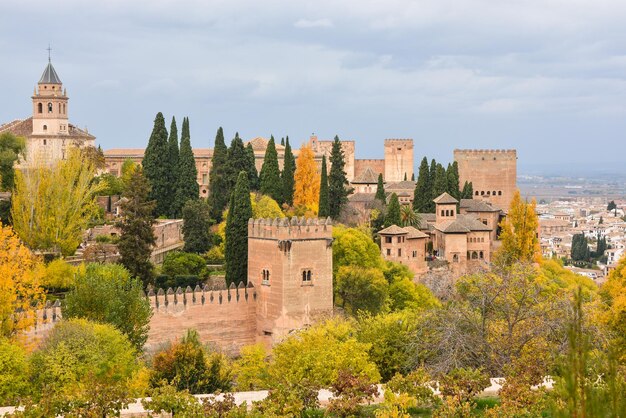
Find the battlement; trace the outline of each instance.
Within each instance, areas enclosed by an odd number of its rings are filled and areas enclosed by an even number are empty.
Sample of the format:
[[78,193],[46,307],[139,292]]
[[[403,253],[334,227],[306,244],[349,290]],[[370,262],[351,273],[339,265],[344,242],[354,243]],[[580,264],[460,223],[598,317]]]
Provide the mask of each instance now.
[[401,146],[411,148],[413,148],[413,139],[411,138],[389,138],[384,140],[384,143],[385,147],[396,146]]
[[517,151],[514,149],[454,149],[454,155],[478,155],[489,154],[487,155],[496,154],[508,154],[516,156]]
[[250,219],[248,225],[248,238],[264,239],[281,241],[286,240],[332,239],[332,222],[330,217],[325,219],[298,217],[293,218],[257,219]]
[[160,288],[155,291],[154,289],[148,289],[147,298],[152,308],[155,313],[173,313],[180,312],[194,305],[202,306],[207,305],[219,306],[219,305],[243,302],[252,302],[256,301],[257,295],[252,283],[248,283],[247,286],[241,281],[237,287],[233,282],[228,288],[222,289],[210,289],[206,284],[203,287],[197,286],[193,289],[189,286],[183,290],[180,286],[176,289],[169,288],[165,290]]

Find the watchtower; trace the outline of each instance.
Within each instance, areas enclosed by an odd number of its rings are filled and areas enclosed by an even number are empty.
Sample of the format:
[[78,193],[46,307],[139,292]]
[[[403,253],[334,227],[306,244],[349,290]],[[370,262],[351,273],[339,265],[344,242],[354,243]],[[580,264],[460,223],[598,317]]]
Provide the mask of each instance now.
[[387,182],[397,182],[402,181],[405,179],[410,180],[413,175],[413,167],[414,163],[413,156],[413,139],[385,139],[384,143],[385,155],[385,163],[384,180]]
[[517,162],[517,155],[516,150],[465,150],[455,149],[454,154],[454,159],[458,163],[460,187],[461,189],[466,181],[472,182],[474,194],[473,198],[487,201],[507,212],[512,198],[517,188],[516,182],[517,172],[516,168]]
[[257,339],[269,346],[294,330],[308,326],[317,318],[331,314],[333,309],[332,262],[332,225],[330,219],[308,219],[295,217],[291,219],[283,218],[250,220],[248,226],[248,282],[253,284],[257,292]]

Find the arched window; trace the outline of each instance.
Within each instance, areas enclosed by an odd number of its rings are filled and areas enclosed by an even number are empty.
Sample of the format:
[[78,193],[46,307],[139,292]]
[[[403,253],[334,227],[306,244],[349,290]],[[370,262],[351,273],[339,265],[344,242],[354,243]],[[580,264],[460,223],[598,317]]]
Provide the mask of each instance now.
[[478,254],[475,250],[473,253],[472,251],[472,260],[474,260],[478,259]]
[[458,254],[454,254],[453,257],[453,261],[454,263],[458,263],[459,261],[459,259]]
[[441,212],[441,216],[446,216],[444,214],[445,212],[442,208]]
[[38,103],[38,113],[41,113],[39,114],[43,113],[43,107],[42,103]]
[[493,191],[493,196],[496,196],[497,192],[496,194],[496,191]]
[[60,102],[58,105],[58,111],[61,115],[62,111],[62,106]]
[[311,284],[312,279],[312,275],[311,270],[304,270],[302,273],[302,282],[306,284]]
[[309,281],[310,283],[311,279],[311,270],[308,270],[307,273],[307,281]]
[[262,284],[267,285],[269,285],[270,278],[270,274],[269,270],[265,269],[263,269],[262,272]]
[[302,281],[305,282],[306,280],[306,271],[303,271],[302,274]]
[[53,107],[52,103],[48,103],[48,113],[52,113],[53,111]]
[[485,192],[483,191],[481,191],[480,194],[482,196],[484,196]]
[[479,191],[475,191],[475,195],[478,196],[479,195]]
[[47,125],[43,125],[43,130],[46,131],[47,131]]
[[66,104],[63,104],[63,114],[66,114]]
[[484,257],[483,251],[480,251],[479,254],[479,258],[481,259],[485,258]]
[[498,195],[501,196],[502,195],[502,191],[498,191]]

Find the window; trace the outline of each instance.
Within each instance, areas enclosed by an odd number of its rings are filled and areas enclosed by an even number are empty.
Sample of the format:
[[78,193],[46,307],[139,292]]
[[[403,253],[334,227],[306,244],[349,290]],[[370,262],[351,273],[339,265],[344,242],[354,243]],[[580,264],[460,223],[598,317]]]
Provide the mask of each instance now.
[[42,103],[38,103],[38,113],[41,113],[39,114],[43,113],[43,107]]
[[387,236],[385,238],[385,243],[389,243],[388,244],[392,243],[392,237],[388,236]]
[[58,111],[61,115],[62,111],[62,106],[60,102],[58,105]]
[[48,103],[48,113],[52,113],[53,111],[53,107],[52,103]]
[[480,251],[479,254],[479,258],[481,259],[485,258],[484,257],[483,251]]
[[401,243],[402,241],[402,237],[398,236],[397,239],[397,243]]
[[480,194],[482,196],[484,196],[485,192],[483,191],[481,191]]
[[202,184],[207,185],[208,183],[208,175],[207,173],[203,173],[202,176]]
[[303,284],[311,284],[312,280],[312,275],[311,270],[303,270],[302,273],[302,280]]
[[478,196],[479,195],[479,191],[475,191],[475,195]]
[[398,257],[401,257],[402,253],[402,251],[399,247],[398,252]]
[[475,250],[473,253],[472,251],[472,260],[474,260],[478,259],[478,254]]
[[417,251],[415,250],[413,250],[412,255],[413,258],[416,258],[417,256]]
[[442,208],[441,213],[442,218],[444,216],[446,216],[444,214],[445,212]]
[[497,192],[496,194],[496,191],[493,191],[492,195],[493,193],[493,196],[496,196]]
[[263,269],[262,272],[262,284],[265,285],[269,285],[270,283],[270,274],[269,270],[265,269]]
[[486,219],[482,219],[482,223],[485,225],[488,225],[488,220]]
[[[43,130],[46,131],[47,131],[47,125],[43,125]],[[45,143],[44,144],[45,146]]]
[[47,140],[45,139],[43,139],[43,144],[44,146],[47,145]]
[[389,256],[391,255],[391,249],[387,248],[389,249],[386,249],[386,253],[388,257]]
[[502,195],[502,191],[498,191],[498,195],[501,196]]
[[453,261],[454,263],[458,263],[459,261],[459,259],[458,254],[454,254],[453,257]]

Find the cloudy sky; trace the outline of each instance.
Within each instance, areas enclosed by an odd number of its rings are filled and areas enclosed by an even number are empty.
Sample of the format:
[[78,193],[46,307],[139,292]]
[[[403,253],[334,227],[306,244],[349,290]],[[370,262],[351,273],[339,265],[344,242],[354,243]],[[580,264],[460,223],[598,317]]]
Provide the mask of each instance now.
[[30,95],[46,64],[48,43],[52,44],[52,61],[70,96],[69,118],[80,127],[87,126],[103,148],[146,146],[155,114],[161,110],[167,118],[189,116],[194,147],[212,147],[217,126],[223,126],[229,138],[237,131],[245,138],[288,135],[298,145],[314,132],[321,138],[356,139],[358,158],[381,158],[384,138],[414,138],[416,161],[424,155],[449,162],[454,148],[518,148],[521,167],[537,164],[600,164],[622,162],[626,153],[626,2],[622,0],[381,0],[252,1],[158,0],[47,0],[0,1],[0,6],[0,123],[31,114]]

